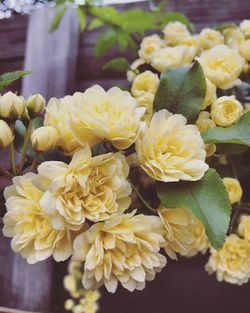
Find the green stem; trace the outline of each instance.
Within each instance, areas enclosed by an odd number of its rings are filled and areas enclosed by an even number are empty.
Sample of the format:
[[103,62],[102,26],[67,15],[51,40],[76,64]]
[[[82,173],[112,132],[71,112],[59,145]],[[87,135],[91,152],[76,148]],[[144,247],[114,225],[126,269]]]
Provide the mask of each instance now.
[[156,211],[153,207],[149,205],[147,201],[146,201],[138,190],[136,186],[129,180],[128,180],[131,186],[138,197],[141,201],[146,207],[149,210],[155,214],[156,212]]
[[30,172],[32,172],[35,168],[37,164],[39,157],[39,152],[37,152],[32,161],[31,167],[30,168]]
[[19,172],[21,173],[23,169],[25,163],[26,155],[28,147],[28,146],[30,139],[32,128],[32,118],[29,122],[28,126],[24,139],[24,143],[22,148],[20,164],[19,165]]
[[[14,139],[13,140],[10,146],[10,164],[13,175],[16,176],[17,174],[15,158],[15,154]],[[14,138],[15,128],[16,121],[13,122],[11,122],[10,125],[9,125],[12,132]]]

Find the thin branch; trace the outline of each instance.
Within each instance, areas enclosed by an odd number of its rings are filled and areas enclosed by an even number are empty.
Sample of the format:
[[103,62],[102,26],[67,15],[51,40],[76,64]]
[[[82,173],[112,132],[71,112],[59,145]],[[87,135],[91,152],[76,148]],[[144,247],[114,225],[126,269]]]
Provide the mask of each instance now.
[[26,153],[27,153],[28,146],[30,139],[32,128],[32,118],[29,122],[28,126],[24,139],[24,143],[22,148],[21,157],[20,163],[18,167],[19,169],[19,173],[21,173],[22,172],[26,157]]

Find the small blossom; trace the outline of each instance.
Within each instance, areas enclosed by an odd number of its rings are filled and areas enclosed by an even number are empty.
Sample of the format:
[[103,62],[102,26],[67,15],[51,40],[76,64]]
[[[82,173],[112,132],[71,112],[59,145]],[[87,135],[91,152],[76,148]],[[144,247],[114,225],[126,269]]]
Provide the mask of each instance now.
[[36,94],[31,96],[27,99],[26,106],[26,107],[28,111],[28,115],[32,118],[34,118],[38,116],[44,111],[45,106],[46,102],[44,97],[43,96],[39,94]]
[[241,55],[248,61],[250,61],[250,39],[249,39],[247,40],[246,40],[242,42],[241,42],[239,50]]
[[58,134],[57,129],[51,126],[43,126],[45,127],[36,128],[38,129],[34,130],[31,136],[31,139],[32,145],[34,149],[35,150],[39,152],[44,152],[49,150],[58,143]]
[[0,120],[0,149],[7,147],[12,143],[13,139],[13,135],[11,130],[9,126],[4,120]]
[[246,239],[250,244],[250,215],[248,215],[242,214],[240,218],[240,222],[238,227],[238,231],[239,235]]
[[224,40],[224,39],[221,33],[220,32],[210,28],[204,28],[201,32],[199,36],[200,47],[205,50],[206,50],[218,45],[223,44]]
[[223,182],[226,188],[229,195],[230,203],[232,204],[240,201],[242,197],[243,192],[239,181],[237,179],[228,177],[224,177],[226,178],[223,178]]
[[245,39],[243,34],[240,29],[236,27],[231,27],[233,28],[228,28],[223,31],[224,38],[225,44],[229,47],[233,49],[235,49],[239,50],[240,45]]
[[209,112],[205,111],[201,111],[199,115],[197,120],[196,120],[195,124],[198,128],[201,133],[206,132],[209,128],[213,127],[217,126],[216,125],[213,120],[210,119],[210,115]]
[[11,92],[9,92],[0,97],[0,116],[4,118],[11,119],[16,119],[20,118],[23,114],[25,109],[24,99]]
[[180,44],[183,40],[185,38],[190,36],[190,33],[187,28],[183,23],[177,21],[175,22],[171,22],[167,24],[163,31],[164,35],[164,37],[168,45],[172,45],[173,46]]
[[150,71],[146,71],[136,76],[136,77],[133,82],[131,90],[132,95],[136,98],[142,97],[145,93],[149,93],[153,95],[155,94],[158,88],[159,83],[159,79],[158,76]]
[[240,24],[240,29],[243,33],[246,38],[250,38],[250,20],[243,20]]
[[206,79],[206,93],[204,101],[201,109],[204,110],[210,105],[217,99],[216,88],[216,87],[207,77]]
[[162,48],[163,44],[163,42],[159,36],[155,34],[144,38],[141,43],[139,52],[138,53],[141,59],[145,61],[146,63],[150,63],[152,59],[152,56],[155,51],[157,51]]

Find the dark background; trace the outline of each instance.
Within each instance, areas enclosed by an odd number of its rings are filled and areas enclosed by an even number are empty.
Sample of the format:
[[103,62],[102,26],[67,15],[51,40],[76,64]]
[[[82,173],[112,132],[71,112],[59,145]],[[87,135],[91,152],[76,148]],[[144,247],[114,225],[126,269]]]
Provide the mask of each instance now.
[[[177,262],[169,261],[165,269],[156,277],[155,281],[148,283],[143,293],[138,291],[132,294],[120,287],[115,295],[109,294],[102,288],[101,308],[100,313],[219,313],[250,313],[250,283],[240,287],[224,283],[218,283],[214,276],[209,276],[204,269],[208,256],[199,256],[191,259],[181,259]],[[0,235],[0,306],[3,306],[41,312],[63,312],[63,304],[68,295],[63,289],[62,280],[67,271],[67,263],[55,264],[51,259],[38,265],[29,266],[11,251],[9,240]],[[223,22],[238,22],[246,18],[250,18],[250,0],[219,0],[215,1],[203,0],[170,0],[167,5],[168,11],[180,11],[186,14],[195,25],[197,30]],[[75,80],[69,84],[67,92],[80,91],[96,83],[106,88],[116,85],[127,85],[125,77],[118,73],[100,70],[102,66],[111,57],[117,55],[117,52],[113,52],[108,56],[100,60],[96,60],[93,55],[93,48],[99,31],[85,33],[80,35],[76,68]],[[15,16],[10,19],[0,21],[0,73],[22,69],[24,64],[28,16]],[[21,80],[11,86],[13,91],[21,92]],[[128,5],[131,7],[149,7],[148,3]],[[38,294],[36,302],[33,294],[27,302],[33,289]],[[4,158],[3,153],[0,158]]]

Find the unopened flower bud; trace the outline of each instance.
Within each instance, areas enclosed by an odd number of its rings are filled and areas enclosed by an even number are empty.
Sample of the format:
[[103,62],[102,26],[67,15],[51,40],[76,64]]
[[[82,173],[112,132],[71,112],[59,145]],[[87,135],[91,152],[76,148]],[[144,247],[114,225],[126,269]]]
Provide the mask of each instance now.
[[9,92],[0,97],[0,116],[5,118],[12,119],[16,119],[21,117],[23,113],[25,108],[24,99],[11,92]]
[[45,99],[42,95],[38,94],[36,94],[31,96],[27,99],[27,101],[26,106],[30,117],[33,118],[37,117],[38,115],[44,111],[45,105]]
[[42,152],[50,150],[53,146],[57,144],[58,138],[58,133],[56,129],[54,127],[50,126],[45,126],[37,129],[32,133],[31,138],[32,145],[35,151]]
[[13,140],[13,137],[12,132],[9,126],[4,120],[0,120],[0,149],[9,146]]

